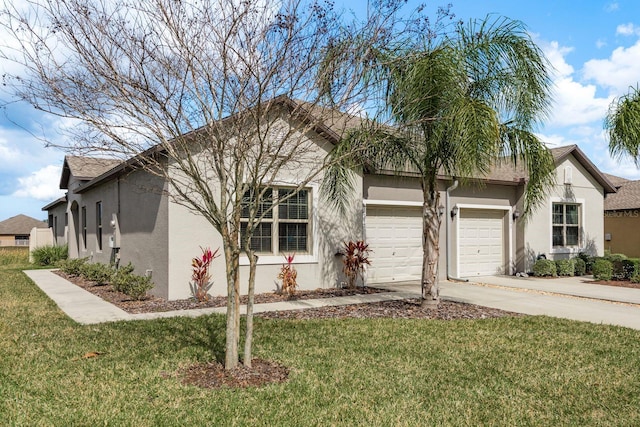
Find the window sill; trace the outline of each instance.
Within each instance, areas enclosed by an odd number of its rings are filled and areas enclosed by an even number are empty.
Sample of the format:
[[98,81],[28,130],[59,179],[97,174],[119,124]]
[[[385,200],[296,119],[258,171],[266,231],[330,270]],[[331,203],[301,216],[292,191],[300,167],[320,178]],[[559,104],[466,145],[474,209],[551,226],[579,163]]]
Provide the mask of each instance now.
[[583,248],[579,247],[556,247],[551,249],[550,253],[553,254],[565,254],[569,253],[569,254],[582,252]]
[[[277,256],[271,255],[259,255],[257,265],[278,265],[285,264],[286,262],[284,255]],[[307,255],[295,255],[294,259],[292,264],[303,264],[318,263],[318,258],[314,255],[305,254]],[[242,266],[249,266],[249,261],[247,257],[243,255],[240,256],[239,264]]]

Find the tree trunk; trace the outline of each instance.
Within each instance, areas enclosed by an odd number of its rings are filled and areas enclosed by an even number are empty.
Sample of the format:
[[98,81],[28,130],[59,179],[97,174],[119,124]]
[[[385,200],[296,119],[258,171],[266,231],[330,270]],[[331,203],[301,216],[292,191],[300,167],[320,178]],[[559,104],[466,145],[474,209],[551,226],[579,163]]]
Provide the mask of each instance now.
[[439,252],[439,234],[441,221],[438,210],[439,198],[439,194],[437,190],[432,191],[424,190],[423,217],[423,261],[421,283],[421,288],[422,306],[437,309],[440,300],[439,295],[438,270]]
[[255,278],[257,261],[258,257],[251,251],[248,255],[250,264],[248,290],[248,298],[246,316],[246,328],[244,348],[244,354],[243,363],[246,368],[251,368],[252,354],[253,321],[254,298],[255,292]]
[[239,302],[237,293],[239,258],[239,252],[232,249],[232,244],[224,241],[227,284],[226,338],[225,347],[225,362],[224,366],[226,370],[234,369],[238,365],[239,359],[238,349],[239,345],[239,334],[237,320],[239,316]]

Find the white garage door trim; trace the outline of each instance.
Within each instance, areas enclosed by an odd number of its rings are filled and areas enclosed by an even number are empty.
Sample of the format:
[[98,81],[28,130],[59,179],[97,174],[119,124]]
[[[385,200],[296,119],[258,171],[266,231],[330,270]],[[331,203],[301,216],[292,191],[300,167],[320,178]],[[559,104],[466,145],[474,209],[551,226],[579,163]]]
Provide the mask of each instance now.
[[[405,208],[422,208],[422,202],[402,201],[372,200],[364,200],[365,211],[363,228],[365,240],[371,245],[375,245],[375,241],[371,241],[370,231],[372,231],[372,220],[367,221],[367,218],[377,217],[371,214],[372,210],[378,208],[388,208],[389,213],[393,213],[395,209],[401,212]],[[376,268],[376,258],[375,248],[372,248],[374,252],[371,256],[372,260],[372,265],[369,272],[367,281],[372,283],[392,281],[419,280],[419,276],[397,274],[396,269],[392,267],[392,273],[388,276],[379,276],[375,277],[372,270]],[[419,249],[420,264],[417,269],[421,272],[422,256],[422,246],[421,242],[422,236],[421,230],[422,222],[420,218],[419,223],[420,229],[418,233],[420,242]],[[398,265],[399,272],[409,271],[408,266],[402,266]],[[410,248],[399,248],[402,250]],[[394,247],[394,253],[397,248]]]
[[[506,248],[507,254],[507,274],[513,274],[512,267],[513,266],[512,251],[513,222],[511,219],[513,210],[510,206],[492,205],[462,204],[456,204],[454,207],[459,213],[461,209],[492,210],[501,210],[506,212],[508,221],[507,242]],[[461,257],[460,244],[460,215],[455,217],[456,239],[455,245],[456,249],[456,270],[459,274],[461,271],[460,255]]]

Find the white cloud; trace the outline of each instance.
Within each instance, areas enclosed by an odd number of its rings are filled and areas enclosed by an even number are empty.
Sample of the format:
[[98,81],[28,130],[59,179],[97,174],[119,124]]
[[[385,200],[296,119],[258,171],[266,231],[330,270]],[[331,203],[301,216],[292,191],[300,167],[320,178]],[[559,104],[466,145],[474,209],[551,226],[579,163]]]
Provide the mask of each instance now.
[[49,165],[32,173],[29,176],[18,178],[19,188],[12,196],[24,198],[32,198],[43,201],[52,201],[62,196],[65,192],[59,189],[60,169],[60,165]]
[[633,45],[627,48],[623,47],[618,47],[613,51],[608,59],[593,59],[586,62],[583,69],[584,78],[590,80],[603,87],[609,89],[615,94],[620,95],[628,91],[629,86],[635,86],[640,78],[640,40]]
[[1,136],[0,137],[0,157],[4,163],[10,163],[15,162],[18,158],[20,154],[18,150],[14,147],[10,145],[9,141]]
[[628,23],[626,24],[622,24],[618,25],[616,29],[616,33],[617,35],[630,36],[636,34],[638,34],[639,28],[638,28],[632,23]]
[[574,69],[571,65],[567,63],[564,57],[568,54],[573,51],[573,47],[560,47],[557,41],[553,41],[549,43],[540,43],[545,55],[553,67],[552,78],[557,79],[569,76],[574,73]]
[[562,126],[583,125],[595,121],[601,121],[604,116],[611,101],[611,98],[598,98],[596,94],[597,88],[594,84],[584,85],[574,79],[575,70],[565,59],[566,55],[572,52],[574,48],[561,46],[556,41],[549,43],[540,43],[545,54],[553,67],[552,78],[554,85],[553,107],[548,124],[552,126]]

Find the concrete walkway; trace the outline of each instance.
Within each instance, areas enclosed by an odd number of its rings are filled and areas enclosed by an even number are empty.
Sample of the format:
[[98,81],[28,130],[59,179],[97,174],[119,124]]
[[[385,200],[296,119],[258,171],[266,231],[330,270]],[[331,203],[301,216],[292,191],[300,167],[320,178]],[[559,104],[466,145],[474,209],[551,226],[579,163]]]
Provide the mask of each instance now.
[[[152,313],[132,314],[127,312],[58,276],[50,270],[27,270],[23,272],[30,278],[71,318],[75,321],[82,324],[93,324],[113,321],[154,319],[180,316],[189,317],[194,317],[214,313],[225,314],[226,307],[184,310]],[[414,297],[415,293],[393,292],[318,299],[281,302],[254,305],[254,313],[303,309],[394,300],[399,300]],[[241,306],[243,315],[246,311],[246,306]]]
[[[509,276],[476,277],[473,282],[442,282],[441,287],[441,297],[445,300],[474,304],[532,315],[545,315],[582,321],[623,326],[640,330],[640,289],[634,289],[590,284],[587,278],[560,278],[554,279],[520,278]],[[24,272],[71,318],[81,324],[92,324],[112,321],[150,319],[180,316],[193,317],[213,313],[225,313],[225,307],[139,314],[130,314],[54,274],[49,270],[30,270]],[[253,312],[280,311],[395,300],[420,296],[420,284],[415,282],[380,285],[394,292],[320,299],[259,304],[255,305]]]

